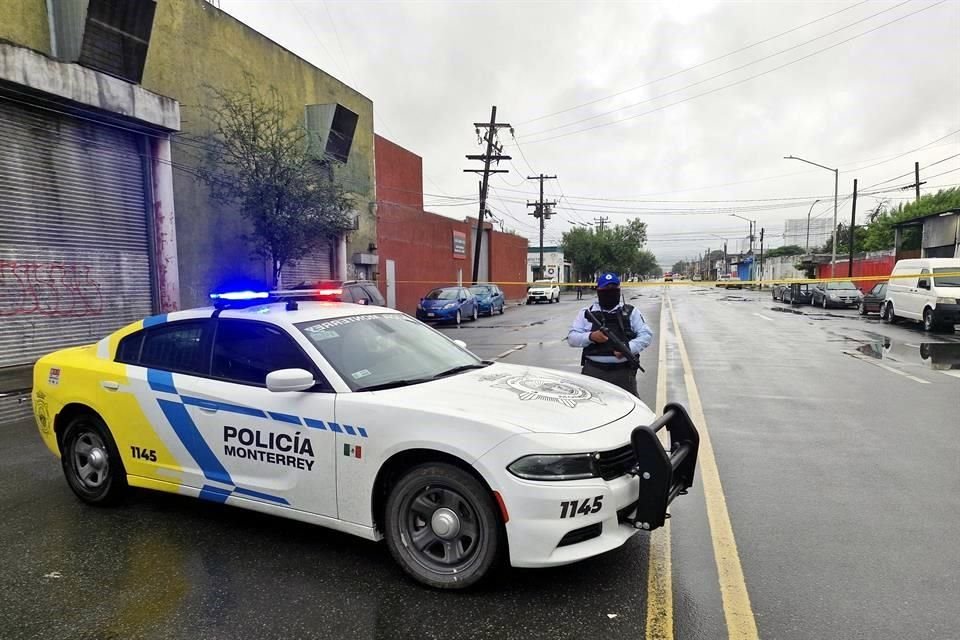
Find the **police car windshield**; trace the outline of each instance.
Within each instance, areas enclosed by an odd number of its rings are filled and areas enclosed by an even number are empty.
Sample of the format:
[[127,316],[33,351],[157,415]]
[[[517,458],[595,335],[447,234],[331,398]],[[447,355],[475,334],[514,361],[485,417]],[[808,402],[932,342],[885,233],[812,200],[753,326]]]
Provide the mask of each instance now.
[[458,289],[434,289],[425,296],[425,299],[432,300],[436,299],[447,300],[452,300],[458,297]]
[[373,314],[350,316],[296,324],[352,390],[362,391],[374,388],[380,389],[419,383],[440,377],[454,370],[464,370],[482,365],[481,361],[432,329],[403,314]]

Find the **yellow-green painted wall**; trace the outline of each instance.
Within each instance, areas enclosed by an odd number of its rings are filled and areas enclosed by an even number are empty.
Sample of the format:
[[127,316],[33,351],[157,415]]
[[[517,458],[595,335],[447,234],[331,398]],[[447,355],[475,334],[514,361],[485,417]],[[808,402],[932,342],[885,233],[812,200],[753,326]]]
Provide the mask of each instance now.
[[373,101],[202,0],[159,0],[142,85],[149,90],[180,101],[183,133],[173,145],[174,185],[181,294],[183,307],[206,303],[210,287],[240,271],[249,276],[265,277],[263,262],[251,258],[249,247],[241,237],[249,228],[237,212],[212,202],[205,187],[189,172],[203,152],[189,138],[198,138],[205,128],[195,106],[211,99],[204,85],[213,85],[224,88],[240,88],[245,82],[244,74],[251,74],[260,84],[277,88],[297,118],[302,118],[304,105],[338,103],[358,114],[359,118],[348,162],[336,175],[355,196],[356,209],[360,216],[360,229],[350,233],[347,259],[354,252],[366,252],[369,244],[375,242]]
[[0,0],[0,39],[50,55],[50,35],[45,0]]

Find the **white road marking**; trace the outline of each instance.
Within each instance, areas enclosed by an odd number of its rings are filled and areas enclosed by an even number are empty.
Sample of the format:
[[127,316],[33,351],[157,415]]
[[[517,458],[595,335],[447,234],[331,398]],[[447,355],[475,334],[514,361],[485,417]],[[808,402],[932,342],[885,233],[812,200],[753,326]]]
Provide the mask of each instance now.
[[843,353],[856,359],[878,367],[895,374],[909,379],[922,384],[929,384],[929,381],[912,375],[876,361],[870,358],[857,353],[845,351]]
[[948,371],[946,370],[942,370],[941,373],[953,377],[960,378],[960,370],[952,370]]
[[761,318],[774,323],[774,319],[772,318],[759,313],[753,313],[753,315]]
[[523,349],[527,345],[523,344],[518,344],[512,348],[492,358],[492,360],[498,360],[503,358],[515,352]]

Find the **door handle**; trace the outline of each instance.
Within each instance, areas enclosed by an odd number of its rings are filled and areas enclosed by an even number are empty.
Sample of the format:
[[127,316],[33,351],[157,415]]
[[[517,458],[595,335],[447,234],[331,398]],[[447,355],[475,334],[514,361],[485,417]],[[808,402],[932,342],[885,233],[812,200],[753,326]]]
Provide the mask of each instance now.
[[101,381],[101,386],[105,389],[109,391],[116,391],[120,389],[120,384],[114,381]]

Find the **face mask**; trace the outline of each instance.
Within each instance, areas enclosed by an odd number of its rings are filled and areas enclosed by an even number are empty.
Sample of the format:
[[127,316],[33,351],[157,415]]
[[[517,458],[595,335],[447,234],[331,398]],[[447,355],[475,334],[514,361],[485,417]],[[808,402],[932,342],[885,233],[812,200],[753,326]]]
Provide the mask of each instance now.
[[620,301],[620,288],[605,288],[603,289],[598,289],[597,292],[599,305],[602,310],[612,310]]

